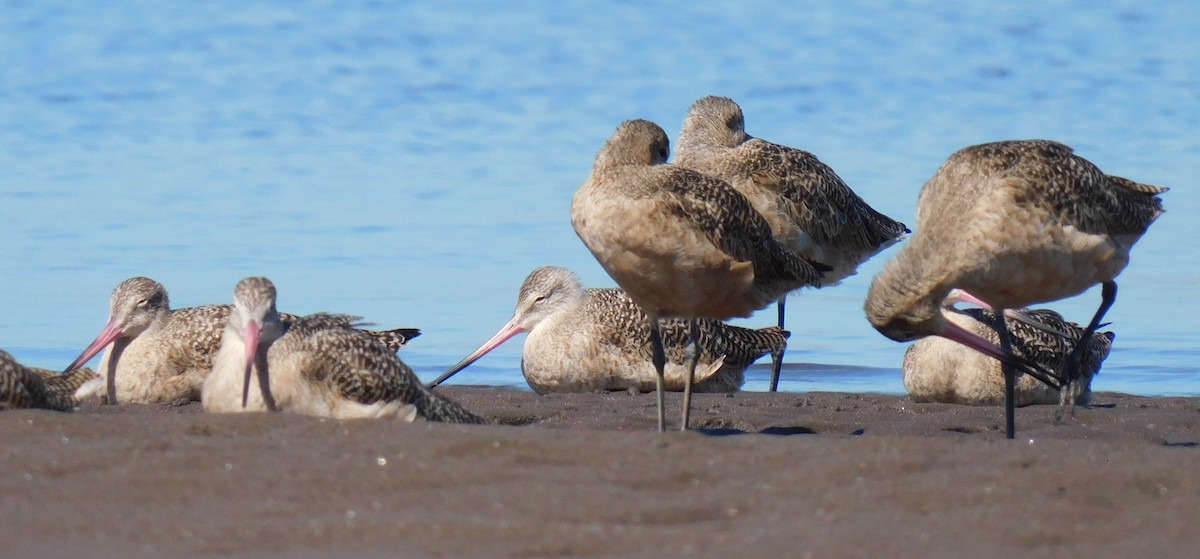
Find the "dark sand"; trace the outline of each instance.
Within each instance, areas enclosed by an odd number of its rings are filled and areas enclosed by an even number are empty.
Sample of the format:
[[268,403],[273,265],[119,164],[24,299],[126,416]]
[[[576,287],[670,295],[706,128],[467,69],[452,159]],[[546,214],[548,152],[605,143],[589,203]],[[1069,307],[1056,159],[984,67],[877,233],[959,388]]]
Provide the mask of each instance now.
[[[539,396],[527,392],[483,387],[449,387],[444,390],[470,407],[510,425],[482,427],[376,421],[343,422],[290,415],[217,416],[202,414],[199,406],[87,406],[73,414],[33,411],[1,412],[0,557],[176,557],[180,556],[301,557],[773,557],[1195,557],[1200,540],[1200,399],[1096,394],[1096,407],[1079,409],[1074,420],[1055,423],[1053,405],[1019,409],[1017,441],[1002,439],[1002,409],[914,403],[903,397],[832,393],[699,395],[692,420],[706,432],[654,434],[654,396],[619,393]],[[668,398],[671,422],[678,422],[679,394]]]

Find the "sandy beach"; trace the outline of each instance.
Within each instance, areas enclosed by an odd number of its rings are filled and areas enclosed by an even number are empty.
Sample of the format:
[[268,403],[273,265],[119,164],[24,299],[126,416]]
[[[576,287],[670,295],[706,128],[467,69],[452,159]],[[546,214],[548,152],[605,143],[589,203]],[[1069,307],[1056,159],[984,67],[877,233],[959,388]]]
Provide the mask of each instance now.
[[[376,557],[915,557],[1190,556],[1200,543],[1200,399],[1097,394],[1094,407],[1077,409],[1075,419],[1055,422],[1053,405],[1018,409],[1018,439],[1003,440],[1001,409],[914,403],[906,397],[838,393],[697,395],[694,433],[654,433],[654,395],[604,394],[541,395],[509,389],[456,386],[444,390],[465,404],[498,420],[499,426],[325,420],[288,414],[229,416],[203,414],[199,405],[101,407],[91,402],[72,414],[22,410],[0,414],[3,471],[0,532],[7,557],[89,556]],[[679,394],[670,394],[667,405],[678,411]]]

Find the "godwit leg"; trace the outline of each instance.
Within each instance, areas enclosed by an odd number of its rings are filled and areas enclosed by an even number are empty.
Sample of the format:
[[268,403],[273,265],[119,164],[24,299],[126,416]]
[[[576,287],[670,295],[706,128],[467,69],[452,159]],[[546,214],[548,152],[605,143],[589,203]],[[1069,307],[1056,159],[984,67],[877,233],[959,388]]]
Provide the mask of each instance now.
[[1102,302],[1089,324],[1076,344],[1065,365],[1063,384],[1060,393],[1060,403],[1059,408],[1056,412],[1056,420],[1061,420],[1064,409],[1069,406],[1073,417],[1075,398],[1075,383],[1079,380],[1082,355],[1095,332],[1100,326],[1100,322],[1115,301],[1117,290],[1117,284],[1113,280],[1102,282]]
[[696,366],[697,366],[700,352],[698,347],[699,329],[698,319],[692,317],[689,321],[689,336],[686,348],[689,359],[689,373],[685,380],[682,422],[680,430],[685,432],[688,428],[690,415],[690,406]]
[[[772,352],[772,373],[769,392],[776,392],[778,387],[783,357],[786,347],[782,347],[778,352]],[[781,330],[784,330],[785,307],[786,295],[777,301],[778,319],[778,325]]]
[[658,415],[658,429],[660,433],[665,432],[665,402],[664,371],[666,359],[660,329],[658,317],[650,314],[649,319],[651,335],[652,361],[656,369],[656,388]]
[[[1009,363],[1001,360],[1001,368],[1005,382],[1005,412],[1006,438],[1015,439],[1015,372]],[[996,309],[995,313],[996,319],[996,328],[999,339],[999,344],[1002,352],[1008,355],[1012,355],[1010,334],[1007,328],[1004,309]]]

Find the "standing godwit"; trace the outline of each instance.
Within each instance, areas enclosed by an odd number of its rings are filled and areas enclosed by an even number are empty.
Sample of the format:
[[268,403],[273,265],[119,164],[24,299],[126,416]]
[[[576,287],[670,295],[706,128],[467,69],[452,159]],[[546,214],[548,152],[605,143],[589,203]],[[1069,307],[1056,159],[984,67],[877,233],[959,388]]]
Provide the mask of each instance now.
[[[1159,195],[1167,190],[1108,175],[1061,143],[1041,140],[999,142],[968,147],[952,155],[923,188],[918,199],[917,232],[896,258],[887,264],[873,282],[865,306],[866,316],[878,331],[898,342],[934,335],[945,337],[1005,361],[1006,436],[1015,436],[1014,405],[1015,367],[1029,371],[1010,353],[1003,311],[1076,295],[1097,283],[1103,284],[1103,302],[1079,340],[1089,341],[1116,295],[1115,278],[1128,263],[1130,249],[1163,210]],[[947,320],[941,305],[954,288],[960,288],[995,309],[1000,347]],[[1063,379],[1070,385],[1079,375],[1079,363],[1086,345],[1080,342],[1070,354]]]
[[[510,321],[487,342],[428,386],[436,386],[518,333],[528,332],[522,355],[522,372],[530,387],[539,393],[634,389],[643,392],[655,390],[657,374],[652,362],[647,315],[620,289],[584,289],[575,273],[563,267],[540,267],[528,275],[520,289],[515,313]],[[732,326],[715,319],[699,319],[699,371],[696,376],[694,390],[700,392],[735,392],[743,385],[745,369],[761,356],[785,346],[788,334],[775,327],[754,330]],[[665,390],[683,390],[689,363],[684,349],[688,339],[687,320],[663,319],[660,324],[667,361],[664,372]]]
[[[710,96],[697,100],[689,110],[677,143],[675,163],[725,180],[745,196],[768,222],[775,238],[796,253],[833,268],[822,275],[821,287],[831,286],[856,273],[858,265],[901,240],[910,232],[905,225],[875,210],[860,197],[829,167],[809,152],[757,139],[745,133],[743,111],[732,99]],[[784,347],[773,353],[773,366],[770,390],[777,391]],[[786,294],[778,299],[778,326],[784,328]]]
[[[918,340],[910,346],[905,355],[902,366],[903,383],[910,396],[917,402],[937,402],[976,405],[1000,405],[1004,403],[1004,378],[998,361],[957,343],[940,337],[932,336]],[[1009,323],[1013,354],[1018,358],[1052,371],[1062,370],[1075,344],[1080,342],[1085,328],[1064,320],[1061,315],[1049,309],[1020,310],[1028,318],[1046,327],[1040,328],[1021,322]],[[1074,392],[1063,391],[1024,374],[1016,381],[1014,405],[1018,406],[1059,403],[1064,398],[1069,402],[1087,403],[1090,399],[1090,384],[1108,355],[1115,335],[1111,332],[1096,332],[1085,343],[1079,381],[1070,385]],[[999,344],[995,315],[984,309],[966,309],[962,311],[946,313],[946,318],[960,327],[992,343]]]
[[590,177],[575,194],[572,204],[572,224],[577,234],[607,272],[646,313],[656,374],[660,432],[665,429],[664,400],[664,374],[665,358],[659,318],[676,317],[689,320],[690,373],[685,377],[682,430],[687,428],[695,367],[700,352],[696,349],[699,332],[698,318],[726,319],[747,316],[777,300],[783,293],[820,282],[820,270],[811,262],[787,249],[772,237],[770,227],[747,199],[723,181],[683,167],[666,164],[670,142],[661,127],[644,119],[623,122],[597,155]]
[[[204,382],[202,400],[205,411],[221,413],[278,410],[325,417],[342,418],[396,417],[411,420],[417,415],[432,421],[463,423],[484,423],[488,421],[425,388],[410,368],[399,359],[393,351],[368,334],[348,325],[358,318],[324,314],[311,315],[285,322],[276,311],[276,289],[267,278],[251,277],[242,280],[235,288],[233,310],[226,325],[213,371]],[[248,390],[252,371],[257,371],[259,390]]]
[[89,368],[78,369],[65,375],[60,375],[55,372],[23,366],[19,363],[7,352],[0,350],[0,409],[39,408],[60,411],[70,411],[78,406],[79,402],[98,393],[104,382]]
[[[109,321],[101,333],[64,372],[70,371],[82,365],[103,349],[108,348],[101,360],[99,368],[106,377],[107,388],[105,398],[112,405],[118,401],[140,403],[183,402],[199,399],[204,378],[212,368],[214,357],[220,345],[221,334],[231,310],[231,305],[213,305],[171,310],[166,289],[156,281],[143,277],[134,277],[124,281],[115,288],[111,296]],[[398,329],[372,333],[397,350],[420,332],[415,329]],[[294,316],[284,314],[284,320],[292,320]]]

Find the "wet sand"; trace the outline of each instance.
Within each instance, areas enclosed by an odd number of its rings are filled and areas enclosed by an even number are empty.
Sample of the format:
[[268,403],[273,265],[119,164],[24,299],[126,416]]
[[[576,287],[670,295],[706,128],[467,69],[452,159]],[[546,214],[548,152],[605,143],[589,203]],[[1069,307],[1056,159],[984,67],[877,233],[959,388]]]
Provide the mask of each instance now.
[[[1100,392],[1091,408],[1078,408],[1075,419],[1055,422],[1053,405],[1018,409],[1018,440],[1003,440],[1001,409],[914,403],[906,397],[838,393],[698,395],[692,419],[702,432],[654,434],[654,396],[621,393],[538,396],[529,392],[485,387],[448,387],[443,390],[471,408],[500,420],[500,427],[326,420],[285,414],[230,416],[203,415],[198,405],[101,407],[91,402],[73,414],[35,411],[1,412],[0,539],[4,557],[324,557],[885,557],[1055,557],[1192,556],[1200,543],[1200,398],[1145,398]],[[679,394],[670,394],[671,421],[678,421]]]

